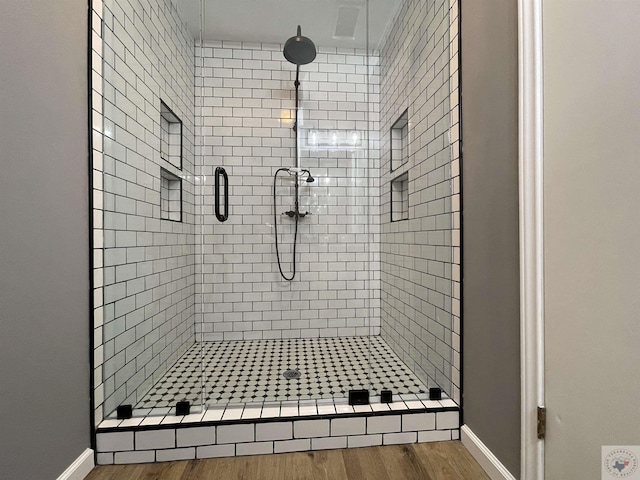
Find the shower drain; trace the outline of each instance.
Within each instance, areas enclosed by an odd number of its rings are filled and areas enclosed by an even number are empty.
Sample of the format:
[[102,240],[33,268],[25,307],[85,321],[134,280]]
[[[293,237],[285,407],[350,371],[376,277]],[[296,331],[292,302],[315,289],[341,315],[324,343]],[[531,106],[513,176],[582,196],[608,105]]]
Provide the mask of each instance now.
[[294,379],[298,379],[302,376],[301,375],[300,371],[297,369],[289,369],[285,371],[283,375],[285,379],[289,380]]

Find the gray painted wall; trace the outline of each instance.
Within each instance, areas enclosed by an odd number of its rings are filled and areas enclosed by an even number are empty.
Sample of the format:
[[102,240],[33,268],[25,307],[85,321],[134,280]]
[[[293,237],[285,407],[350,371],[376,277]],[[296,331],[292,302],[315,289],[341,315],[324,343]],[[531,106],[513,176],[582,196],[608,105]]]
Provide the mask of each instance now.
[[638,217],[640,165],[640,102],[637,92],[637,80],[640,76],[638,25],[640,21],[640,3],[636,0],[544,0],[543,5],[544,90],[545,300],[546,400],[549,420],[546,447],[546,474],[549,479],[601,479],[601,445],[640,445],[640,416],[637,411],[640,394],[640,324],[638,319],[640,282],[639,221]]
[[517,0],[461,0],[461,66],[463,159],[462,164],[463,194],[463,384],[464,421],[517,478],[520,470],[520,376],[518,190],[518,123]]
[[90,444],[89,359],[88,196],[86,60],[87,42],[86,2],[82,0],[3,0],[0,5],[0,250],[0,471],[3,478],[39,480],[57,478]]

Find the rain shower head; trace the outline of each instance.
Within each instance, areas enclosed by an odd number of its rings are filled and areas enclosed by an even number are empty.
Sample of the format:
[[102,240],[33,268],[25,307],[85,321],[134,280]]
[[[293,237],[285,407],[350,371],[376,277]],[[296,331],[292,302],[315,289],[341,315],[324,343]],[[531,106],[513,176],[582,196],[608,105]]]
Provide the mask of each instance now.
[[288,39],[285,44],[283,50],[284,57],[290,62],[298,66],[310,63],[316,58],[316,48],[312,40],[301,35],[301,28],[298,24],[297,31],[297,35]]

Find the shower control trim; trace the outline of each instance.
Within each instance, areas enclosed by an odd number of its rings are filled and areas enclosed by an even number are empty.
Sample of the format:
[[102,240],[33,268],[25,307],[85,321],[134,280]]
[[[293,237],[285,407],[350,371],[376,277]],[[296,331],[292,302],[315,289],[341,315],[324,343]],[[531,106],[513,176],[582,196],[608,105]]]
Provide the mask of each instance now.
[[292,210],[284,212],[283,211],[283,215],[287,215],[289,218],[293,218],[297,216],[299,218],[303,218],[311,213],[309,212],[296,212]]

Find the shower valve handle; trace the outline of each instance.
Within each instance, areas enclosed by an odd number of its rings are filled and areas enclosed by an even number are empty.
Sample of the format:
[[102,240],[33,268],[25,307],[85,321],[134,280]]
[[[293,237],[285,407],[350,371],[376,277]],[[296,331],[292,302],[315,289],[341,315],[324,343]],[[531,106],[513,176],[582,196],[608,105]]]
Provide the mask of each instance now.
[[283,213],[286,215],[290,218],[293,218],[297,216],[299,218],[304,218],[307,214],[308,216],[309,212],[297,212],[296,214],[296,211],[290,210]]

